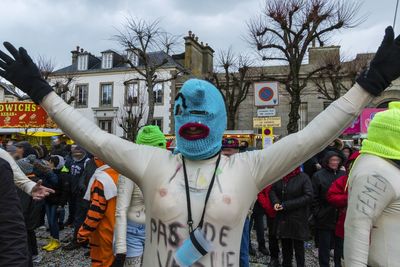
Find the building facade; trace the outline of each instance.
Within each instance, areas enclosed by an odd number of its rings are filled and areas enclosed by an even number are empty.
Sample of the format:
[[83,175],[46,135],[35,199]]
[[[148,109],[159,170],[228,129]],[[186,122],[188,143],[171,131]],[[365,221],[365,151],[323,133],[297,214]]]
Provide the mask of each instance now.
[[[246,130],[253,129],[253,118],[257,118],[257,109],[270,108],[275,109],[276,113],[275,117],[280,117],[281,121],[281,127],[274,127],[274,134],[282,136],[287,135],[287,125],[289,121],[290,103],[291,99],[283,84],[278,82],[279,100],[278,104],[274,106],[255,107],[254,84],[250,87],[247,98],[241,103],[237,117],[237,129],[242,130]],[[322,94],[317,91],[316,80],[311,79],[304,90],[301,95],[301,103],[299,111],[300,118],[299,123],[299,130],[302,129],[313,119],[329,105],[332,101],[324,98]],[[329,47],[314,47],[309,49],[308,63],[303,65],[301,69],[301,77],[305,77],[307,73],[318,67],[322,58],[329,54],[329,57],[336,57],[336,61],[340,61],[340,47],[335,46]],[[283,65],[279,66],[275,66],[257,67],[257,71],[252,71],[258,75],[250,78],[255,81],[261,81],[272,82],[278,79],[283,80],[287,72],[287,66]],[[373,100],[369,107],[386,107],[390,101],[400,101],[400,80],[398,79],[392,83],[390,87],[378,97]],[[346,65],[353,65],[361,60],[372,58],[373,54],[358,54],[354,60],[342,63]],[[353,78],[343,73],[342,82],[345,88],[350,88],[352,83]],[[259,129],[254,129],[255,132],[259,132]],[[341,94],[346,92],[344,89]]]
[[[95,123],[104,130],[122,137],[126,134],[121,126],[122,121],[126,117],[127,112],[131,112],[137,116],[141,115],[143,118],[140,124],[144,125],[148,112],[148,96],[146,84],[140,74],[126,63],[128,58],[139,69],[143,67],[139,59],[129,51],[118,53],[112,50],[103,51],[100,56],[95,56],[78,47],[72,52],[72,64],[51,74],[50,79],[52,84],[59,83],[65,83],[70,80],[68,84],[69,91],[61,95],[65,101],[74,100],[69,102],[84,116]],[[170,80],[165,82],[156,84],[154,88],[154,114],[152,123],[159,126],[164,134],[172,134],[174,130],[173,123],[173,106],[177,88],[177,82],[173,78],[178,73],[183,73],[201,76],[203,72],[211,71],[214,51],[206,44],[201,43],[191,31],[185,38],[185,49],[183,53],[171,56],[161,51],[147,54],[151,62],[168,62],[156,71],[157,80]]]

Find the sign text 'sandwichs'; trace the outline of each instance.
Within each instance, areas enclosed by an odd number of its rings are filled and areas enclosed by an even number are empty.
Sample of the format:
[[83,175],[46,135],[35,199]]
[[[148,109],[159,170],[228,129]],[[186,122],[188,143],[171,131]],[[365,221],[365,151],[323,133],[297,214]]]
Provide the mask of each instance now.
[[32,102],[10,102],[8,103],[0,103],[0,127],[25,128],[34,128],[47,127],[51,122],[44,109]]

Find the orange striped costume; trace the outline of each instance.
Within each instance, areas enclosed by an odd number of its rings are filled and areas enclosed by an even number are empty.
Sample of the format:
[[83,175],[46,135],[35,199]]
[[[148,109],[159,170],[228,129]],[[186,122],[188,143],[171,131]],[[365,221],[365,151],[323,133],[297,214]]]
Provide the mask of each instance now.
[[90,199],[90,206],[85,220],[78,233],[78,242],[84,242],[89,240],[90,246],[90,255],[92,262],[92,266],[99,267],[107,267],[111,266],[114,260],[112,245],[115,220],[116,201],[117,191],[118,173],[107,165],[95,158],[98,168],[92,177],[85,195],[85,199]]

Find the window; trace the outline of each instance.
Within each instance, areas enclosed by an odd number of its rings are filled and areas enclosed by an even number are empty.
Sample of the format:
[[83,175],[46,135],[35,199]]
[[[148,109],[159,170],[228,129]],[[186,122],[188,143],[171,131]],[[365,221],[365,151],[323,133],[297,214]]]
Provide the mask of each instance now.
[[86,84],[79,84],[81,85],[76,85],[75,90],[75,107],[79,108],[83,108],[88,106],[88,85]]
[[299,112],[300,118],[298,122],[298,126],[299,130],[303,129],[307,126],[308,122],[308,103],[306,102],[302,102],[300,105]]
[[101,84],[100,97],[100,106],[112,106],[113,89],[113,85],[111,84]]
[[163,130],[163,119],[161,118],[153,118],[152,125],[155,125],[159,127],[162,132]]
[[102,69],[109,69],[113,67],[113,54],[111,53],[103,53],[102,58]]
[[127,51],[127,60],[129,60],[133,65],[134,66],[138,66],[139,60],[138,61],[138,56],[132,51]]
[[78,65],[77,67],[78,71],[83,71],[88,69],[88,55],[84,54],[85,55],[79,55],[78,58]]
[[109,133],[112,133],[112,121],[113,123],[112,119],[105,119],[103,120],[99,120],[99,127],[103,130]]
[[125,106],[138,104],[138,83],[134,82],[133,82],[126,84],[125,91]]
[[163,94],[164,88],[163,83],[158,83],[153,87],[154,97],[154,103],[157,104],[163,104]]

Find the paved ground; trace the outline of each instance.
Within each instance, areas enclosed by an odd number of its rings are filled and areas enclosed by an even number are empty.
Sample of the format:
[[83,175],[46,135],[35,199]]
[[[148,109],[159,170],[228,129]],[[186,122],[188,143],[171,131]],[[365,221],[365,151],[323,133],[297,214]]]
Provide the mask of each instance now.
[[[40,250],[40,254],[43,258],[41,263],[35,266],[52,267],[85,267],[90,266],[90,260],[85,254],[89,250],[84,248],[72,251],[67,252],[60,249],[56,251],[52,252],[45,252],[40,248],[45,245],[48,239],[49,233],[45,230],[41,229],[37,231],[37,235],[38,243]],[[265,256],[258,252],[255,257],[251,257],[251,267],[267,267],[269,262],[269,257]],[[311,248],[306,248],[306,265],[304,266],[311,267],[318,266],[316,257],[311,246]],[[60,232],[60,240],[72,234],[72,229],[68,228]],[[252,233],[252,244],[254,248],[257,248],[257,243],[255,240],[255,233]],[[295,264],[292,266],[296,266]]]

